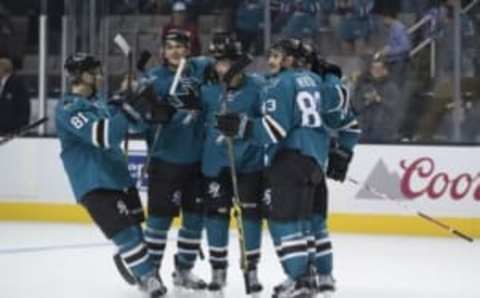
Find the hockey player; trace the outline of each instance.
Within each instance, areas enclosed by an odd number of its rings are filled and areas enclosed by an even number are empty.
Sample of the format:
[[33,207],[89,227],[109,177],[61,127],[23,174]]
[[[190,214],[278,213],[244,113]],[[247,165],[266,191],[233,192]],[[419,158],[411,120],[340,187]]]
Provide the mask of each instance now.
[[[264,116],[257,118],[246,119],[235,113],[217,116],[218,127],[225,135],[247,138],[259,143],[270,144],[267,174],[268,182],[271,188],[271,213],[269,223],[270,231],[284,270],[288,277],[287,281],[276,287],[274,297],[309,297],[313,291],[308,271],[309,257],[307,249],[307,243],[312,231],[309,230],[313,212],[314,192],[317,185],[323,181],[328,155],[331,129],[343,127],[356,128],[354,118],[348,109],[349,105],[339,96],[335,88],[321,85],[316,76],[308,71],[297,69],[300,45],[297,40],[285,39],[272,46],[269,56],[269,65],[272,73],[277,74],[270,79],[264,95]],[[347,149],[350,155],[356,142],[353,138]]]
[[[146,229],[146,240],[156,266],[160,268],[167,241],[167,235],[174,217],[178,215],[180,206],[182,211],[182,223],[178,234],[177,251],[175,255],[175,271],[173,275],[174,284],[179,287],[194,289],[206,289],[206,283],[191,272],[200,249],[201,236],[203,225],[203,206],[201,198],[202,185],[200,170],[201,153],[204,137],[204,127],[203,120],[194,112],[177,111],[170,122],[160,127],[153,125],[146,130],[146,139],[151,160],[148,169],[149,178],[148,187],[148,215]],[[156,94],[163,101],[186,102],[196,102],[198,98],[199,86],[203,82],[206,69],[210,62],[205,58],[189,58],[189,52],[190,38],[188,32],[172,29],[164,35],[162,47],[164,63],[149,70],[147,75],[156,77],[154,84]],[[168,93],[173,82],[176,71],[182,58],[188,59],[174,98]]]
[[[315,188],[313,216],[310,225],[312,232],[313,240],[313,256],[311,256],[317,277],[316,282],[317,291],[321,293],[331,292],[335,290],[335,281],[332,276],[333,266],[333,254],[332,245],[329,237],[327,225],[328,211],[328,191],[325,176]],[[338,96],[343,103],[349,104],[348,91],[342,84],[341,80],[342,76],[342,71],[339,66],[330,63],[318,57],[313,47],[309,43],[302,42],[302,52],[299,60],[302,68],[309,70],[318,75],[318,81],[324,86],[337,91]],[[343,142],[357,142],[359,135],[359,129],[351,129],[352,125],[349,125],[336,131],[336,137],[330,139],[330,148],[326,173],[327,177],[339,181],[344,181],[351,158],[350,151],[344,153],[342,148],[348,148],[351,146]],[[352,109],[347,107],[348,113],[352,113]],[[322,117],[329,117],[327,114]]]
[[[216,32],[213,37],[209,47],[209,51],[215,60],[214,68],[216,81],[212,84],[204,85],[201,90],[202,110],[205,115],[207,129],[202,161],[202,171],[206,178],[207,191],[205,201],[207,213],[206,218],[206,226],[209,248],[210,262],[212,269],[212,279],[208,290],[219,291],[225,287],[228,262],[229,226],[232,201],[234,194],[230,169],[229,156],[224,136],[215,127],[215,115],[219,113],[235,112],[247,117],[259,117],[261,113],[261,107],[260,96],[263,79],[259,77],[247,74],[242,70],[234,73],[244,54],[242,50],[242,45],[230,32]],[[243,225],[246,261],[247,268],[243,268],[247,295],[260,292],[262,288],[257,276],[257,267],[260,257],[260,252],[262,221],[261,204],[263,193],[263,147],[253,144],[247,140],[237,139],[233,140],[235,167],[237,173],[241,212],[241,221]]]
[[98,97],[96,92],[102,78],[100,61],[89,55],[80,53],[71,56],[66,60],[65,67],[72,80],[72,88],[57,105],[55,113],[57,130],[61,145],[61,158],[77,201],[86,209],[90,216],[107,238],[112,240],[117,247],[127,266],[137,280],[141,289],[147,292],[151,298],[161,297],[166,293],[166,289],[156,272],[153,261],[143,240],[144,236],[140,224],[145,219],[139,197],[129,173],[126,159],[119,145],[135,117],[127,112],[133,110],[131,105],[125,102],[120,106],[131,108],[122,110],[119,105],[109,107],[103,99]]

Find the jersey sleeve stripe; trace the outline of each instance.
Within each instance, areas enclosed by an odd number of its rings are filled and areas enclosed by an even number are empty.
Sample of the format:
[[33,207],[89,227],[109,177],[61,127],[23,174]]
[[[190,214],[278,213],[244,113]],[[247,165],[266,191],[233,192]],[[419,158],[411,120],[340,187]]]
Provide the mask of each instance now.
[[347,97],[345,96],[348,96],[345,89],[339,86],[335,86],[335,88],[337,92],[339,100],[339,102],[337,106],[327,111],[328,112],[345,111],[347,104]]
[[265,115],[265,118],[267,123],[270,127],[275,135],[276,135],[277,139],[281,139],[286,137],[286,132],[278,122],[274,120],[274,118],[269,115]]
[[104,147],[108,149],[109,147],[110,149],[109,138],[109,122],[111,121],[107,120],[104,120],[104,131],[103,135]]
[[275,136],[267,122],[265,118],[262,118],[262,124],[264,128],[267,132],[269,136],[273,142],[274,143],[278,143],[278,139]]
[[94,146],[99,147],[100,147],[98,141],[97,136],[98,126],[98,122],[94,122],[92,125],[91,130],[92,142]]
[[109,148],[108,139],[108,120],[101,120],[94,122],[92,125],[92,142],[96,147],[103,148]]
[[361,129],[359,124],[357,120],[354,120],[349,123],[343,126],[338,129],[340,131],[344,131],[356,133],[361,133]]

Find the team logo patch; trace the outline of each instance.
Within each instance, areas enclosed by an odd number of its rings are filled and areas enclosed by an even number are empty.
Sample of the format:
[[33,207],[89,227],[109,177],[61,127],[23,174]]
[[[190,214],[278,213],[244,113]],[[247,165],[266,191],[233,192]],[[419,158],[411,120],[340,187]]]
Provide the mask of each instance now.
[[129,212],[128,208],[124,201],[120,200],[118,200],[117,203],[117,209],[119,213],[119,214],[128,216]]
[[176,205],[180,205],[183,195],[183,193],[179,190],[177,190],[173,193],[172,198],[172,202]]
[[220,191],[221,187],[219,183],[215,181],[214,181],[210,183],[208,189],[208,194],[213,198],[219,198],[220,196]]
[[272,189],[269,188],[265,189],[264,194],[262,200],[263,204],[266,206],[270,206],[271,204],[271,190]]

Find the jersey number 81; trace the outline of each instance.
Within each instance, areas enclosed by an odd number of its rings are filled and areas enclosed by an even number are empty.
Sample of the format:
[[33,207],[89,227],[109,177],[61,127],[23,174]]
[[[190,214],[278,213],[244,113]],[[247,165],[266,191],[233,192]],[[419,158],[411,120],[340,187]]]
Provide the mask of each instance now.
[[320,94],[318,91],[313,93],[306,91],[302,91],[297,94],[296,102],[302,114],[302,127],[310,127],[312,128],[319,127],[323,124],[318,110],[318,105],[320,102]]

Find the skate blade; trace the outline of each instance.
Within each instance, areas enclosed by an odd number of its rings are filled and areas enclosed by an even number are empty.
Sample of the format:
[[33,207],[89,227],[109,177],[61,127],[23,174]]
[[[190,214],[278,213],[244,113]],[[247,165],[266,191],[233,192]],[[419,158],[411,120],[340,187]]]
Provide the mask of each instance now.
[[333,291],[325,291],[319,294],[320,296],[318,297],[327,298],[332,298],[333,296]]
[[205,291],[206,290],[194,290],[192,289],[179,286],[174,286],[173,289],[172,293],[172,297],[179,298],[194,298],[198,297],[201,298],[205,298],[209,297]]
[[225,296],[224,290],[222,289],[223,290],[213,291],[209,291],[209,297],[214,298],[224,298]]

